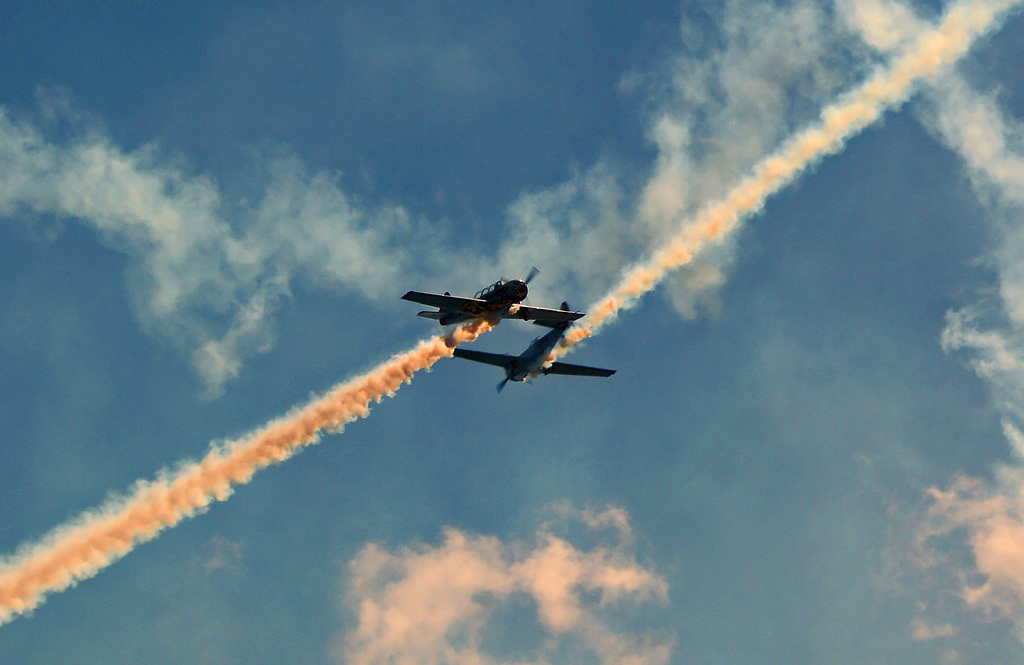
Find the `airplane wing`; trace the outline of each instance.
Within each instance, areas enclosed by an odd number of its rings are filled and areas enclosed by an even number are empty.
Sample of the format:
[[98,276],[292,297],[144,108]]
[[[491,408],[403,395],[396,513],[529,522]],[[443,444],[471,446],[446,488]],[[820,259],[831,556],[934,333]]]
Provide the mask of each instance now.
[[550,367],[543,369],[544,374],[553,374],[583,376],[594,376],[605,377],[610,376],[616,372],[616,370],[597,368],[558,362],[554,362]]
[[557,323],[574,321],[584,316],[584,312],[568,311],[565,310],[521,305],[514,316],[526,320],[532,320],[536,323],[543,325],[550,323]]
[[409,291],[401,297],[403,299],[447,311],[473,313],[476,309],[483,313],[485,301],[473,298]]
[[456,357],[501,367],[505,367],[512,361],[517,359],[517,356],[491,353],[455,348],[453,354]]

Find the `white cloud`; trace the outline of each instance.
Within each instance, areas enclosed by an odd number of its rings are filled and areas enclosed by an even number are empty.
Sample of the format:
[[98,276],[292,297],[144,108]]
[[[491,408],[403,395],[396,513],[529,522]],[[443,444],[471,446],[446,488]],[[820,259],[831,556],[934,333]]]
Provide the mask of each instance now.
[[[800,2],[786,4],[729,2],[720,10],[723,15],[716,34],[706,35],[708,27],[684,24],[682,33],[690,48],[652,76],[627,78],[627,86],[646,85],[654,89],[649,138],[658,150],[653,170],[642,190],[638,207],[638,228],[644,229],[647,246],[660,245],[707,201],[719,199],[796,128],[810,121],[825,103],[850,84],[863,64],[855,61],[851,47],[857,42],[822,3]],[[732,240],[700,255],[673,278],[669,291],[679,313],[690,318],[701,311],[717,312],[716,294],[735,258]]]
[[74,220],[94,230],[103,243],[130,256],[128,283],[142,327],[189,354],[213,394],[238,373],[244,359],[266,351],[273,343],[272,317],[295,280],[300,278],[374,298],[397,291],[397,277],[410,261],[403,248],[410,240],[423,242],[406,212],[398,206],[359,207],[339,188],[337,178],[325,173],[308,173],[299,161],[287,156],[268,159],[263,165],[268,186],[254,206],[226,204],[212,178],[192,173],[186,164],[151,145],[126,152],[67,108],[44,107],[43,114],[74,127],[68,140],[50,138],[45,129],[0,109],[0,214],[9,218],[30,215]]
[[848,72],[850,36],[843,32],[820,3],[800,2],[781,5],[731,2],[726,5],[720,29],[721,46],[678,56],[654,79],[656,104],[649,137],[659,150],[655,170],[644,189],[640,210],[645,221],[663,233],[674,232],[681,221],[706,201],[719,197],[796,127],[812,119],[824,104],[853,79]]
[[1024,124],[1009,119],[1001,110],[995,96],[973,92],[962,78],[951,74],[938,82],[929,96],[931,106],[925,119],[942,140],[962,157],[978,198],[990,209],[994,223],[995,245],[988,260],[995,270],[998,280],[998,294],[948,314],[942,341],[947,350],[964,352],[977,373],[992,385],[994,395],[1002,410],[1018,419],[1024,419]]
[[[449,663],[488,664],[523,662],[577,662],[593,660],[609,664],[653,665],[668,662],[672,642],[634,619],[640,606],[667,602],[667,586],[663,578],[636,561],[625,513],[613,507],[601,512],[578,511],[562,505],[555,508],[561,517],[542,526],[532,542],[511,541],[446,529],[439,544],[404,547],[393,552],[368,544],[349,565],[347,604],[356,615],[356,625],[336,651],[339,659],[352,665]],[[583,550],[555,532],[568,521],[584,525],[589,536],[601,538],[601,544]]]
[[918,618],[911,622],[912,631],[911,638],[916,641],[923,641],[946,637],[952,637],[956,635],[956,629],[953,625],[948,623],[937,625],[932,625],[922,619]]
[[[620,183],[621,178],[609,163],[600,163],[587,171],[575,173],[565,182],[537,192],[524,193],[507,208],[506,231],[498,251],[497,263],[505,275],[524,275],[531,266],[543,267],[543,275],[530,285],[532,303],[555,306],[564,299],[593,299],[605,290],[618,274],[627,259],[639,251],[640,244],[635,237],[636,227],[630,217],[628,198]],[[573,305],[583,307],[588,303],[578,302]]]
[[912,10],[902,3],[882,0],[838,0],[836,4],[837,11],[842,18],[864,41],[870,47],[878,51],[891,51],[906,45],[916,36],[928,27],[926,23],[917,17]]

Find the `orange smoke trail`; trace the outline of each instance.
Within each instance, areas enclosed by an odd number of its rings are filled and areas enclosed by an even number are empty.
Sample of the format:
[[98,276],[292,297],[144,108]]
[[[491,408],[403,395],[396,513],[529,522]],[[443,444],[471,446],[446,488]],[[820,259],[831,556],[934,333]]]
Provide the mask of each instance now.
[[0,567],[0,625],[39,605],[47,593],[63,590],[92,575],[130,552],[136,545],[151,540],[164,530],[195,514],[215,500],[224,501],[236,485],[248,482],[257,470],[286,459],[303,447],[316,443],[322,430],[338,431],[348,422],[368,415],[370,403],[394,394],[403,383],[409,382],[416,371],[428,368],[441,358],[451,356],[455,345],[471,341],[493,327],[488,321],[478,321],[443,336],[421,342],[414,350],[396,356],[368,373],[336,387],[327,394],[245,438],[211,450],[201,462],[189,464],[151,483],[138,482],[129,496],[83,516],[77,524],[58,528],[41,542],[20,550]]
[[879,118],[884,111],[905,101],[918,80],[933,75],[962,56],[977,38],[992,28],[1003,13],[1019,4],[1022,0],[984,0],[980,2],[958,4],[951,9],[934,31],[924,34],[886,68],[880,70],[859,87],[824,109],[818,122],[790,139],[778,150],[755,166],[753,173],[738,184],[721,200],[705,207],[693,218],[684,222],[679,232],[647,261],[631,268],[612,291],[589,308],[588,315],[571,328],[549,358],[552,362],[615,317],[621,310],[631,308],[641,296],[654,288],[672,271],[688,263],[699,250],[733,232],[742,220],[760,209],[768,197],[792,181],[815,161],[839,150],[847,139]]

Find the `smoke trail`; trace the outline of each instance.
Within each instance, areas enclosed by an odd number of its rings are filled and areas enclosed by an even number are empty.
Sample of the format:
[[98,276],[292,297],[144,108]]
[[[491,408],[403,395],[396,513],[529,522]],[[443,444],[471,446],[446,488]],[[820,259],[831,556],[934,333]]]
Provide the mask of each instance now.
[[19,549],[11,559],[0,566],[0,625],[39,605],[48,592],[61,591],[92,575],[130,552],[137,545],[155,538],[159,532],[195,514],[215,500],[224,501],[236,485],[248,482],[257,470],[286,459],[299,449],[317,442],[321,431],[339,431],[346,423],[369,414],[369,404],[391,395],[417,371],[428,368],[443,357],[451,356],[455,345],[471,341],[492,328],[492,322],[480,321],[466,325],[450,334],[423,341],[414,350],[397,355],[370,372],[338,386],[325,395],[243,439],[211,450],[199,463],[190,463],[152,482],[138,482],[129,496],[82,516],[78,523],[58,528],[39,543]]
[[549,361],[560,357],[582,340],[592,335],[621,311],[632,307],[642,295],[653,289],[672,271],[688,263],[699,250],[734,231],[743,219],[759,210],[769,196],[791,182],[809,166],[824,156],[838,151],[849,137],[878,119],[885,110],[906,101],[915,82],[936,73],[962,56],[976,39],[991,29],[1003,13],[1019,4],[1022,0],[983,0],[979,2],[957,4],[948,12],[935,30],[923,34],[887,67],[878,71],[859,87],[824,109],[819,122],[802,131],[756,165],[753,173],[737,185],[720,201],[707,205],[692,219],[684,222],[680,231],[645,262],[632,267],[611,292],[589,308],[588,315],[569,331],[551,355]]

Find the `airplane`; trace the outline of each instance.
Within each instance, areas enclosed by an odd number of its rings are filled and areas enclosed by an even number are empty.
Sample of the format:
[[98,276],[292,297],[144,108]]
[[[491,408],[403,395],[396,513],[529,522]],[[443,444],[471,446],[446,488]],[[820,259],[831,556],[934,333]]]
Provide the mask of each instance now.
[[436,320],[443,326],[454,324],[489,315],[496,315],[502,318],[517,318],[528,321],[557,323],[573,321],[582,317],[585,313],[522,305],[528,291],[527,285],[539,271],[535,266],[525,279],[501,280],[477,292],[473,298],[453,296],[449,293],[439,294],[410,291],[403,295],[402,299],[433,307],[438,307],[437,311],[420,311],[417,316]]
[[[518,356],[490,353],[458,348],[454,348],[454,356],[461,358],[504,368],[506,378],[496,386],[499,394],[509,380],[520,382],[532,376],[540,374],[551,374],[608,377],[617,371],[558,362],[554,362],[548,367],[544,367],[544,361],[572,323],[568,321],[552,322],[535,321],[536,324],[554,328],[549,332],[536,338],[526,350]],[[569,311],[567,303],[562,303],[562,311]]]

